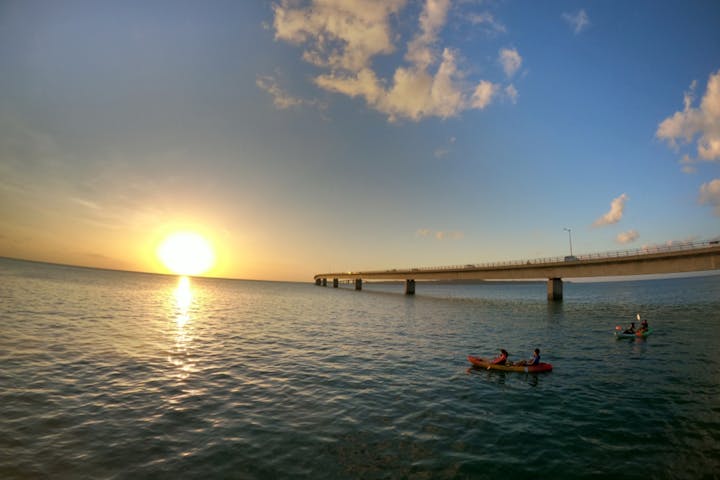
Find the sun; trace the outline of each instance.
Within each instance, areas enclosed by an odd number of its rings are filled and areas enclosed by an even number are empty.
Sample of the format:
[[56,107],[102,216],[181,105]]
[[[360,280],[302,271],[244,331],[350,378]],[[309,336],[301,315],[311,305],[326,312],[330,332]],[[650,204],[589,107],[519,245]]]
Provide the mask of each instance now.
[[192,232],[177,232],[166,237],[157,249],[157,255],[161,262],[170,270],[174,273],[180,275],[199,275],[208,271],[215,264],[215,255],[211,244],[199,234]]

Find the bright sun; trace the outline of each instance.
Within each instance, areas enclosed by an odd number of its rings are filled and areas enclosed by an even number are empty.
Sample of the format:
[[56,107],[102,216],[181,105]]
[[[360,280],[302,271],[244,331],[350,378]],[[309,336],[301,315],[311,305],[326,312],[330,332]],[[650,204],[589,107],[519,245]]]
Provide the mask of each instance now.
[[179,275],[198,275],[207,272],[213,265],[215,261],[215,256],[212,248],[209,242],[198,234],[190,232],[178,232],[170,235],[161,243],[157,250],[157,256],[168,269]]

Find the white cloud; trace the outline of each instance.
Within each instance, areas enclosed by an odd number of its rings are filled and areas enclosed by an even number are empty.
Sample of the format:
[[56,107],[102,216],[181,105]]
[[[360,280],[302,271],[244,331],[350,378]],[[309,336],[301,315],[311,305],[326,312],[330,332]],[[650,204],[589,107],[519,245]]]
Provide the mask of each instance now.
[[627,194],[624,193],[611,201],[611,209],[605,214],[596,220],[593,224],[593,226],[602,226],[616,223],[620,221],[624,213],[625,203],[628,198]]
[[518,93],[517,89],[516,89],[512,83],[505,88],[505,93],[512,103],[515,104],[517,103]]
[[571,27],[576,35],[580,33],[590,25],[589,18],[587,14],[583,8],[574,14],[568,13],[563,13],[562,17]]
[[713,207],[715,216],[720,216],[720,179],[715,179],[707,183],[704,183],[700,188],[699,202],[702,204],[707,204]]
[[496,20],[492,14],[487,12],[483,13],[477,14],[472,14],[468,17],[471,24],[478,26],[484,27],[489,34],[505,33],[507,30],[505,26],[500,22]]
[[639,233],[635,230],[629,230],[629,231],[618,234],[616,238],[616,241],[621,244],[627,244],[633,242],[639,238]]
[[[684,109],[663,120],[659,125],[656,133],[657,137],[666,141],[673,149],[679,149],[681,144],[690,144],[697,137],[696,144],[698,159],[706,161],[720,161],[720,69],[709,77],[706,91],[698,107],[692,106],[695,101],[695,90],[697,82],[692,82],[689,91],[685,92],[683,100]],[[694,162],[688,155],[684,155],[682,162],[685,171],[690,170],[689,164]]]
[[276,108],[281,109],[285,109],[302,105],[306,102],[302,99],[292,96],[279,87],[275,79],[270,76],[258,76],[256,80],[256,85],[261,89],[269,93],[273,98],[273,102]]
[[404,6],[406,0],[313,0],[310,6],[297,6],[297,1],[283,0],[274,6],[274,19],[275,37],[293,44],[304,45],[306,49],[303,54],[303,58],[313,64],[334,68],[341,68],[355,71],[367,67],[371,58],[379,53],[390,53],[394,51],[391,38],[390,18]]
[[[406,0],[312,0],[302,3],[291,0],[282,0],[274,6],[275,38],[304,48],[302,59],[324,70],[312,79],[319,88],[348,96],[361,98],[372,108],[386,115],[390,121],[406,118],[415,121],[431,116],[449,118],[469,109],[482,109],[490,104],[498,87],[485,79],[474,83],[466,80],[467,74],[459,63],[461,57],[457,51],[440,45],[440,34],[446,23],[451,5],[451,0],[426,0],[418,19],[417,30],[408,43],[404,58],[407,64],[396,67],[391,78],[380,78],[372,66],[375,56],[389,54],[397,50],[392,40],[399,38],[391,31],[392,20],[406,4]],[[521,59],[515,50],[508,50],[507,65],[514,72],[519,66]],[[291,98],[279,95],[275,105],[292,105]]]
[[488,81],[482,80],[477,86],[472,96],[472,108],[483,109],[491,103],[493,97],[497,91],[498,86]]
[[433,53],[432,48],[436,41],[439,33],[445,24],[448,10],[450,6],[449,0],[428,0],[419,18],[420,31],[408,45],[406,59],[418,69],[427,69],[430,65],[434,63],[435,57]]
[[504,71],[508,77],[512,77],[517,71],[521,66],[522,62],[522,58],[518,52],[516,48],[510,49],[505,48],[499,51],[499,60],[503,67]]

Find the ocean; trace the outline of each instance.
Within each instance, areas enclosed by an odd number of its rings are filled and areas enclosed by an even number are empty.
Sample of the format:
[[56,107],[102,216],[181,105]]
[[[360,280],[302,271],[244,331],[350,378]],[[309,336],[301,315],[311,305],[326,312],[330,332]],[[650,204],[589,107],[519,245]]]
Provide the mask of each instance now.
[[[312,284],[191,278],[99,270],[0,259],[0,479],[143,479],[228,478],[232,479],[455,478],[490,479],[557,478],[678,479],[720,478],[720,276],[598,283],[564,283],[564,302],[547,302],[545,284],[432,285],[418,282],[416,296],[405,296],[401,285],[366,284],[360,293],[348,286],[336,289]],[[471,369],[466,355],[494,356],[504,347],[512,360],[530,357],[536,346],[555,370],[540,375]],[[646,340],[615,340],[615,325],[628,325],[639,312],[653,331]]]

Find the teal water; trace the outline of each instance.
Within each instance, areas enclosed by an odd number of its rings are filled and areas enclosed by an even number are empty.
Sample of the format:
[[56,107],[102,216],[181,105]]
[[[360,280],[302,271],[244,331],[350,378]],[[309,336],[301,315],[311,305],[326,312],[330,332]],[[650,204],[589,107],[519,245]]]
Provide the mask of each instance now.
[[[193,279],[187,285],[172,277],[82,269],[0,259],[0,478],[136,479],[215,478],[719,478],[720,467],[720,276],[682,279],[592,284],[565,283],[565,302],[547,303],[544,285],[418,286],[415,298],[402,295],[402,287],[369,285],[361,292],[303,284]],[[549,374],[518,374],[469,369],[466,354],[494,355],[501,346],[510,351],[511,359],[527,358],[536,345],[555,369]],[[611,334],[618,323],[628,324],[639,311],[654,329],[648,340],[618,341]]]

